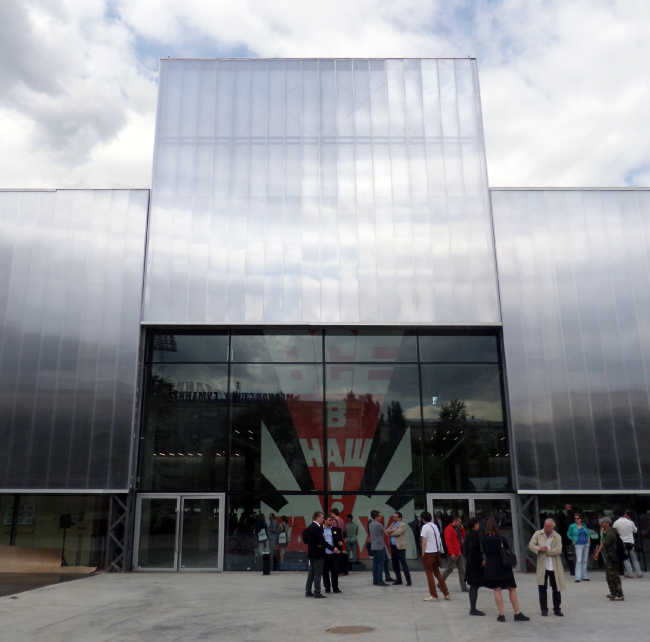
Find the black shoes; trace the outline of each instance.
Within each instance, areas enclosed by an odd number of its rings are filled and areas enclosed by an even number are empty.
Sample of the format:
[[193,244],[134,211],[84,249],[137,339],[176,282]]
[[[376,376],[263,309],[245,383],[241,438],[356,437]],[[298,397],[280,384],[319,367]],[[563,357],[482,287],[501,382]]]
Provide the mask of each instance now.
[[543,617],[547,617],[548,615],[548,610],[543,610],[542,609],[541,614]]
[[464,587],[463,589],[462,587],[462,592],[464,592],[469,593],[469,589],[468,587]]
[[397,580],[393,579],[395,578],[389,577],[385,579],[385,582],[396,582]]
[[314,597],[314,593],[311,591],[309,591],[305,593],[305,597]]
[[315,593],[314,596],[315,599],[327,599],[327,597],[326,596],[321,594],[322,593]]
[[343,592],[341,590],[337,588],[338,589],[334,589],[333,592],[335,594],[339,594]]
[[331,589],[326,588],[325,591],[325,593],[329,593],[327,594],[331,593]]
[[519,613],[514,615],[514,621],[528,621],[531,619],[522,613],[521,612]]
[[411,581],[407,581],[406,586],[412,586],[412,582]]
[[393,584],[393,586],[403,585],[403,582],[401,581],[395,581]]
[[497,621],[500,622],[506,622],[505,615],[500,615],[497,617]]
[[384,582],[379,582],[375,585],[380,586],[386,587],[390,585]]
[[554,615],[561,617],[565,616],[564,615],[561,611],[560,609],[556,609],[558,610],[554,610]]
[[470,611],[470,615],[475,616],[485,616],[485,613],[479,610],[475,609],[471,609]]

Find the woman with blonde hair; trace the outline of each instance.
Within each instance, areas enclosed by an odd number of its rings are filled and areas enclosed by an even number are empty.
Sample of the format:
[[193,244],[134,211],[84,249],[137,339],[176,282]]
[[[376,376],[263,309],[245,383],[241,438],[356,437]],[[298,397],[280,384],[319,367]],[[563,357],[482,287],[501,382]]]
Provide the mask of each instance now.
[[501,548],[509,549],[508,541],[499,533],[499,528],[494,518],[489,518],[486,524],[483,540],[483,551],[486,558],[485,562],[483,586],[493,589],[496,604],[499,611],[498,622],[505,622],[502,591],[504,589],[508,590],[509,598],[515,612],[514,621],[529,621],[530,618],[521,613],[519,609],[516,585],[512,568],[503,564],[501,560]]

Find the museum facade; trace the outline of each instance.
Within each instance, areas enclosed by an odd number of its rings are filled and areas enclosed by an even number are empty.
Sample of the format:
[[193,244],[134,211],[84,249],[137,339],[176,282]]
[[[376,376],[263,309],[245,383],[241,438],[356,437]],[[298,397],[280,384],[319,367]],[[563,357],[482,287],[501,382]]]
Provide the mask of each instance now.
[[386,521],[398,510],[409,524],[407,558],[416,559],[420,511],[497,519],[505,535],[522,554],[530,532],[546,514],[565,526],[576,509],[595,527],[597,515],[622,507],[635,511],[643,550],[650,545],[650,191],[643,189],[489,189],[477,68],[475,59],[163,59],[161,65],[151,190],[7,190],[0,192],[0,487],[1,545],[58,548],[66,531],[65,563],[128,570],[259,570],[268,551],[275,571],[306,568],[306,548],[300,537],[314,510],[337,510],[358,526],[357,571],[368,567],[367,530],[370,510],[379,510]]

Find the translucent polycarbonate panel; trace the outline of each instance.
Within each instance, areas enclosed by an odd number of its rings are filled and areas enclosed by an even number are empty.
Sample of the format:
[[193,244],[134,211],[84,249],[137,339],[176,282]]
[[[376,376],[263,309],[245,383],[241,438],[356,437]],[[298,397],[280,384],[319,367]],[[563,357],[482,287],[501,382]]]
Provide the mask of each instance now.
[[128,489],[140,334],[140,313],[149,190],[62,190],[0,192],[0,417],[0,487],[40,489]]
[[502,311],[506,368],[519,489],[636,490],[650,487],[650,442],[647,437],[650,415],[648,379],[650,359],[650,190],[493,190],[492,198]]
[[473,59],[217,60],[166,59],[161,62],[144,310],[144,322],[160,324],[294,324],[301,323],[358,324],[494,324],[500,319],[476,63]]

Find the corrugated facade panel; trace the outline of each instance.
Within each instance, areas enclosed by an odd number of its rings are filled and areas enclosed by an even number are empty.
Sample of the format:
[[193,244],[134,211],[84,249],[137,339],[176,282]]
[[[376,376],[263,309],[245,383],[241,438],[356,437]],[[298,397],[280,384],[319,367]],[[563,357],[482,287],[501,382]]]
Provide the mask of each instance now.
[[509,396],[516,451],[519,489],[634,490],[650,488],[650,406],[648,392],[650,357],[650,192],[641,190],[493,190],[492,197]]
[[140,319],[146,227],[149,190],[63,190],[0,192],[0,417],[0,488],[80,489],[99,490],[128,488],[140,334]]
[[500,321],[476,64],[474,60],[392,60],[162,60],[144,310],[144,323],[203,324],[244,323],[370,323],[483,324]]

